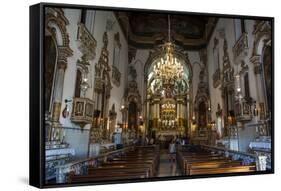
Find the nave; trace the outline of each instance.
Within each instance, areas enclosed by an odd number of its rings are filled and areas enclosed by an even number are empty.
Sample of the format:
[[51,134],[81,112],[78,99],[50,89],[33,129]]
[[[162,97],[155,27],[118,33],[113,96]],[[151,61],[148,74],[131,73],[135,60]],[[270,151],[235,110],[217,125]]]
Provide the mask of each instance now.
[[244,161],[240,159],[234,159],[230,156],[225,156],[225,153],[210,151],[195,145],[184,146],[178,145],[175,160],[171,160],[166,150],[159,150],[159,145],[150,145],[148,146],[137,146],[127,151],[116,156],[107,158],[106,161],[100,161],[91,165],[89,165],[85,171],[79,175],[75,175],[74,173],[68,173],[67,178],[68,182],[72,183],[87,182],[121,180],[130,180],[141,178],[165,177],[199,175],[207,175],[214,174],[254,172],[256,168],[254,161]]
[[[45,183],[89,182],[160,177],[187,176],[199,174],[221,174],[239,172],[266,171],[271,169],[272,101],[272,69],[271,22],[266,20],[231,18],[169,14],[152,14],[129,12],[47,7],[45,18],[45,55],[44,59],[45,79],[45,171]],[[169,148],[171,144],[175,144],[172,153]],[[174,162],[169,161],[170,157],[175,158]]]

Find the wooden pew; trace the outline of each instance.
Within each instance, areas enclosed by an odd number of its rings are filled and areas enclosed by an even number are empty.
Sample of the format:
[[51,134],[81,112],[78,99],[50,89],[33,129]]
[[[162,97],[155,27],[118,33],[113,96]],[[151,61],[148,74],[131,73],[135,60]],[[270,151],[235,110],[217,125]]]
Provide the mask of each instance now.
[[177,151],[177,160],[183,174],[187,175],[202,174],[219,174],[223,173],[242,172],[247,172],[254,171],[255,169],[255,165],[253,165],[243,166],[241,161],[235,161],[230,158],[224,157],[223,155],[219,154],[212,153],[204,151],[200,151],[194,152],[186,151],[182,149]]
[[205,174],[220,174],[229,173],[246,172],[250,172],[255,171],[255,167],[254,165],[250,165],[248,166],[243,166],[225,167],[214,168],[200,169],[190,169],[190,175]]
[[97,167],[88,167],[88,174],[84,175],[75,175],[72,173],[69,174],[68,178],[70,182],[79,182],[109,180],[131,179],[142,178],[146,178],[151,177],[156,175],[158,169],[159,161],[159,151],[156,147],[149,146],[145,147],[137,147],[135,151],[128,152],[123,155],[115,157],[106,162],[101,164]]
[[189,176],[192,170],[203,169],[210,169],[228,167],[233,167],[242,166],[241,163],[241,161],[233,161],[226,159],[228,160],[215,160],[211,161],[197,162],[193,162],[188,165],[186,169],[186,174]]
[[93,174],[95,175],[79,175],[69,174],[68,179],[69,182],[72,183],[90,182],[103,181],[117,180],[126,179],[133,179],[146,178],[147,176],[145,172],[135,172],[130,174],[125,172],[121,173],[121,171],[118,175],[116,174],[112,174],[108,173],[106,174],[104,173],[99,175]]

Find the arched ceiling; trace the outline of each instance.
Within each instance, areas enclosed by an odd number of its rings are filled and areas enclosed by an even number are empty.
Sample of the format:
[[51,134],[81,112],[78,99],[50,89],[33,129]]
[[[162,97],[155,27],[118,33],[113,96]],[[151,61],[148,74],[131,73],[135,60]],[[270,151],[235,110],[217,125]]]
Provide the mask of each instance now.
[[[159,13],[127,12],[116,12],[115,14],[124,33],[128,38],[129,44],[137,48],[152,48],[156,45],[163,43],[163,41],[167,40],[168,34],[168,14]],[[172,14],[170,15],[171,25],[171,34],[172,38],[176,43],[180,45],[186,49],[200,49],[205,47],[212,33],[216,23],[217,19],[213,17],[209,17],[205,16],[180,14]]]

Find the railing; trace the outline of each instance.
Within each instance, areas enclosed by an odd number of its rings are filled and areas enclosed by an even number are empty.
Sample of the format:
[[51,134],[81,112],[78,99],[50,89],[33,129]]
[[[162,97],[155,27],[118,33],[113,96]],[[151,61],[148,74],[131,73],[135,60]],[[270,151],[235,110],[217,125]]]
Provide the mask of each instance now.
[[95,167],[98,165],[99,161],[106,161],[108,158],[120,155],[125,153],[126,152],[131,150],[135,148],[134,147],[133,145],[125,148],[112,151],[102,154],[98,156],[85,159],[79,160],[72,162],[67,163],[56,168],[56,182],[59,183],[65,183],[66,181],[66,175],[71,172],[74,172],[74,174],[79,175],[84,174],[86,173],[89,166],[91,166]]

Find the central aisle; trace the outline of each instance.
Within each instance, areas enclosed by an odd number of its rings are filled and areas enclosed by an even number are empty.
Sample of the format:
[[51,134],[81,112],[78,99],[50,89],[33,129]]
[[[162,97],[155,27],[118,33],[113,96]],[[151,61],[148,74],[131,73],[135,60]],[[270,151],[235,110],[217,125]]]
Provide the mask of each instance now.
[[176,176],[180,176],[181,174],[180,170],[175,160],[173,163],[169,162],[169,159],[168,150],[162,150],[164,149],[160,150],[160,162],[159,166],[158,177]]

